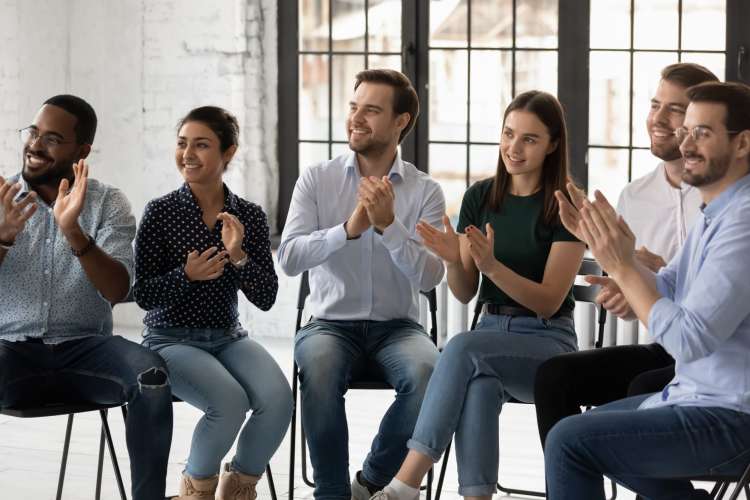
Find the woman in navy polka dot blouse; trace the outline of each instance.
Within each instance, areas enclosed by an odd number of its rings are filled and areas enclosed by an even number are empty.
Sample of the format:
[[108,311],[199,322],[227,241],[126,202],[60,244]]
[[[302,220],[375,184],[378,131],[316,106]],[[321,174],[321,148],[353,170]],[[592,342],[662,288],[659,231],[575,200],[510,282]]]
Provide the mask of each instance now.
[[[221,108],[207,106],[194,109],[179,122],[175,157],[176,165],[185,182],[179,189],[151,201],[146,208],[136,236],[136,277],[134,295],[139,306],[146,310],[144,344],[158,352],[167,362],[173,394],[205,412],[194,430],[189,458],[180,483],[180,499],[216,498],[250,500],[255,498],[255,485],[286,432],[292,413],[291,390],[279,366],[261,345],[250,339],[238,322],[237,293],[240,289],[251,303],[267,311],[275,301],[278,285],[270,250],[269,231],[265,215],[260,207],[233,194],[223,182],[223,174],[237,149],[239,128],[236,118]],[[218,477],[222,460],[239,433],[236,455]]]

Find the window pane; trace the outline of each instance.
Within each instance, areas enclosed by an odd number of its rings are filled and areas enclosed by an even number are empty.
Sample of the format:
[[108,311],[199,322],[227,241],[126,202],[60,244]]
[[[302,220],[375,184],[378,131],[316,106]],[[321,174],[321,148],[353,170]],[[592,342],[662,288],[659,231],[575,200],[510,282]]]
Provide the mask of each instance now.
[[633,107],[633,146],[650,147],[650,141],[646,127],[646,121],[649,110],[651,97],[654,97],[660,78],[661,70],[668,65],[678,61],[677,53],[652,53],[636,52],[634,56]]
[[470,148],[470,167],[469,186],[480,180],[486,179],[494,176],[496,172],[497,168],[499,152],[499,145],[472,145]]
[[542,90],[557,96],[557,67],[558,57],[556,51],[516,51],[516,94],[529,90]]
[[339,156],[345,154],[351,153],[351,149],[349,147],[348,143],[332,143],[332,148],[331,157],[334,158]]
[[365,21],[364,0],[332,0],[332,13],[333,17],[332,26],[332,49],[343,51],[364,51]]
[[300,50],[328,50],[329,32],[329,0],[299,0],[299,18],[300,40]]
[[635,18],[634,49],[678,49],[678,0],[635,0]]
[[630,48],[630,6],[631,0],[598,0],[591,2],[590,31],[590,48],[622,49]]
[[368,25],[368,41],[369,51],[380,52],[401,52],[401,27],[402,15],[401,8],[402,0],[369,0]]
[[447,140],[466,141],[467,97],[467,50],[430,50],[429,73],[429,135],[431,140]]
[[632,153],[631,181],[640,178],[653,171],[662,160],[656,157],[648,150],[638,149],[634,149]]
[[512,59],[510,51],[481,51],[471,51],[471,64],[472,68],[470,85],[471,89],[470,117],[471,123],[470,135],[472,141],[485,142],[495,142],[499,140],[500,132],[500,124],[504,110],[511,99],[511,76]]
[[446,200],[446,213],[455,222],[459,212],[461,203],[466,187],[466,146],[457,145],[429,144],[429,172],[431,177],[439,182],[443,190]]
[[516,46],[521,47],[546,48],[556,48],[558,44],[558,0],[517,0],[516,23]]
[[682,0],[683,17],[682,26],[682,48],[688,50],[725,50],[726,38],[726,0]]
[[328,56],[322,55],[303,55],[299,57],[300,63],[299,73],[300,77],[299,98],[299,127],[300,139],[328,140],[329,136],[328,115]]
[[712,71],[721,81],[725,79],[726,54],[706,53],[683,53],[682,58],[683,62],[692,62],[700,64]]
[[402,71],[402,64],[400,55],[368,55],[368,67],[376,69],[381,68],[394,69],[392,70]]
[[312,166],[329,159],[328,152],[328,144],[324,143],[311,143],[299,142],[299,171],[300,176],[304,170]]
[[591,144],[600,145],[628,145],[629,110],[629,57],[627,53],[593,51],[590,55],[589,124],[589,140]]
[[512,0],[472,0],[471,38],[472,47],[512,47]]
[[467,0],[461,0],[457,2],[454,0],[431,0],[429,7],[430,41],[430,46],[435,47],[466,47],[468,43],[468,33]]
[[333,79],[332,86],[332,136],[333,140],[347,140],[345,125],[345,121],[348,113],[349,105],[354,92],[355,77],[358,72],[364,69],[364,55],[333,55],[332,60],[333,71],[332,74]]
[[615,207],[620,193],[623,188],[628,182],[628,149],[614,149],[590,148],[588,152],[589,165],[588,174],[588,192],[591,197],[596,189],[600,190],[610,202]]

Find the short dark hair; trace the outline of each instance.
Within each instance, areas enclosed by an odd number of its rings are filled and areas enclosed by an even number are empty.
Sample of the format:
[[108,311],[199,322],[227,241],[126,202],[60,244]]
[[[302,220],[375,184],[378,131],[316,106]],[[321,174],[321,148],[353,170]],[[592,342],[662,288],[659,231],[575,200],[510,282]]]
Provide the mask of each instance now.
[[661,74],[661,79],[675,83],[685,88],[709,81],[718,82],[719,80],[717,76],[704,66],[694,63],[688,63],[682,62],[669,65],[662,69]]
[[61,94],[52,97],[46,100],[42,105],[52,105],[58,107],[75,116],[77,120],[74,128],[77,144],[93,144],[98,122],[96,114],[92,106],[82,98],[73,95],[65,94]]
[[706,82],[688,88],[687,92],[687,96],[690,102],[703,102],[723,104],[726,110],[725,123],[727,130],[739,132],[746,130],[750,130],[750,87],[742,83],[732,82]]
[[223,153],[232,146],[238,145],[239,139],[239,125],[235,116],[225,109],[215,106],[202,106],[192,110],[178,122],[177,129],[178,133],[184,124],[188,122],[200,122],[204,124],[216,134],[220,142],[220,149]]
[[391,86],[394,90],[394,95],[393,110],[395,114],[409,113],[410,117],[409,121],[406,126],[402,131],[399,138],[399,145],[403,139],[413,128],[419,113],[419,100],[416,92],[410,80],[401,72],[389,69],[367,69],[356,74],[355,92],[362,82],[379,83]]

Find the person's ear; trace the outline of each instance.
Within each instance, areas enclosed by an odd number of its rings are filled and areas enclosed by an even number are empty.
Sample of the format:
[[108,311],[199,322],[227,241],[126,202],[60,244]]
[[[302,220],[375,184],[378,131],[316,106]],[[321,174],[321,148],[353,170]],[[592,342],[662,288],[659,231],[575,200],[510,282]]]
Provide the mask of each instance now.
[[231,145],[227,150],[222,153],[222,158],[225,164],[225,169],[227,164],[231,161],[237,150],[237,145]]
[[557,149],[559,145],[559,140],[556,140],[551,142],[546,151],[545,155],[549,155]]

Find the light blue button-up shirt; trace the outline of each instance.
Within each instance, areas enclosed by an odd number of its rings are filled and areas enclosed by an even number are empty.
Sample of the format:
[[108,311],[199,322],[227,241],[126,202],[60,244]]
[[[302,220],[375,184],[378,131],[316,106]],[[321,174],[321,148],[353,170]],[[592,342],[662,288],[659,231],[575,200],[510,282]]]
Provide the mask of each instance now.
[[311,292],[309,302],[311,313],[318,318],[333,320],[370,320],[381,321],[400,318],[419,319],[418,292],[432,290],[444,276],[444,267],[440,259],[425,248],[416,234],[416,223],[422,219],[437,227],[442,227],[441,218],[445,210],[444,196],[438,183],[409,163],[397,156],[389,173],[395,195],[395,220],[380,236],[371,227],[357,239],[347,240],[343,225],[357,206],[357,194],[361,176],[355,153],[351,152],[309,168],[297,180],[277,257],[283,270],[293,276],[309,270]]
[[750,413],[750,174],[732,185],[702,209],[695,222],[683,247],[667,266],[661,269],[656,278],[657,287],[662,297],[653,305],[649,317],[649,332],[676,360],[675,377],[662,392],[651,397],[642,404],[643,408],[673,405],[714,406]]
[[[15,341],[38,337],[51,344],[92,335],[108,335],[112,333],[112,314],[110,302],[103,298],[88,278],[54,219],[53,208],[39,199],[37,210],[27,222],[0,264],[0,340]],[[80,228],[95,239],[98,246],[111,257],[124,265],[129,275],[133,277],[133,256],[132,243],[135,233],[135,221],[129,202],[121,191],[92,179],[88,179],[85,204],[79,219]],[[28,192],[29,186],[22,179],[22,188],[18,196]],[[16,183],[20,178],[16,176],[8,182]]]

